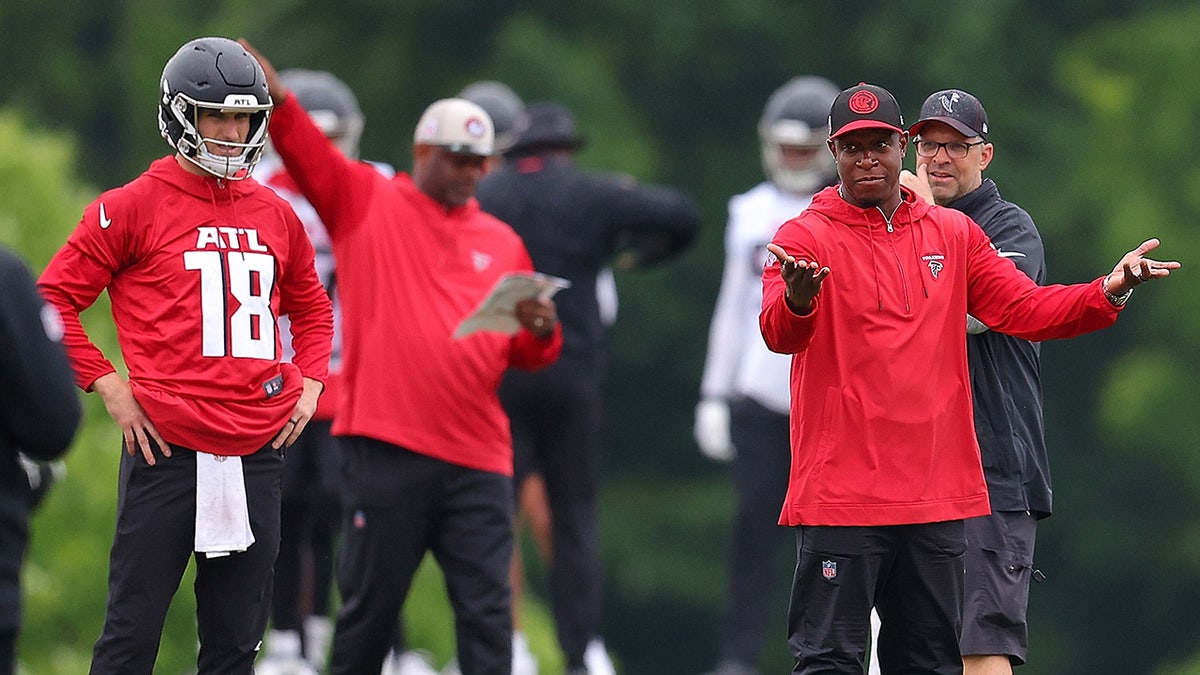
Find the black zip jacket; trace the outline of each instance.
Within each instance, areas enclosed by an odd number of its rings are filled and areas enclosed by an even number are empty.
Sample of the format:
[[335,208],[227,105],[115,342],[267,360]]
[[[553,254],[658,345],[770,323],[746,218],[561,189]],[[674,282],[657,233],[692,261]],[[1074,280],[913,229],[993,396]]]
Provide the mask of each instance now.
[[[1048,517],[1052,510],[1052,491],[1047,451],[1044,438],[1043,400],[1040,379],[1040,344],[989,331],[967,336],[969,369],[974,405],[974,421],[993,511],[1028,511],[1040,518]],[[1001,253],[1041,286],[1046,280],[1044,248],[1040,235],[1030,216],[1018,206],[1002,199],[994,182],[986,178],[980,187],[947,205],[966,214],[978,223]]]

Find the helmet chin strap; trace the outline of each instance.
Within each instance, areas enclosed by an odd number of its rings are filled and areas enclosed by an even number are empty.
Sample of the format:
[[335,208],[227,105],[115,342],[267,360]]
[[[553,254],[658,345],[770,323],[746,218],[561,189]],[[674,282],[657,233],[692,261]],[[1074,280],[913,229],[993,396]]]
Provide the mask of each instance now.
[[247,168],[242,160],[242,156],[218,156],[203,150],[195,150],[191,152],[179,153],[189,162],[217,178],[228,180],[241,180],[248,176],[250,172],[242,170]]
[[[197,144],[186,143],[187,150],[181,153],[190,162],[216,177],[228,180],[242,180],[249,177],[261,155],[260,148],[250,143],[237,143],[201,138]],[[234,147],[242,150],[236,155],[220,155],[210,152],[207,148],[207,143],[228,147]]]
[[206,146],[210,143],[215,143],[221,145],[226,145],[210,139],[202,139],[200,146],[196,153],[196,161],[203,168],[218,177],[233,180],[244,178],[248,175],[248,171],[244,172],[242,170],[247,168],[245,159],[249,149],[244,147],[238,155],[220,155],[210,152]]
[[240,162],[235,162],[235,157],[222,157],[202,152],[197,155],[196,162],[199,166],[220,179],[237,180],[245,177],[245,173],[238,175],[242,168]]

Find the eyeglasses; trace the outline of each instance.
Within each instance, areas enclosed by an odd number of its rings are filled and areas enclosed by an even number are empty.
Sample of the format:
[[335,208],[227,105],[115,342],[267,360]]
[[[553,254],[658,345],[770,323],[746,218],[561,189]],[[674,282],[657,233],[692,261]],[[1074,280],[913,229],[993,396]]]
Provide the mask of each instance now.
[[985,144],[983,140],[971,143],[957,142],[947,142],[941,143],[928,140],[918,140],[916,144],[916,150],[918,155],[924,157],[931,158],[937,155],[940,148],[945,148],[948,156],[953,159],[961,159],[966,157],[972,147]]

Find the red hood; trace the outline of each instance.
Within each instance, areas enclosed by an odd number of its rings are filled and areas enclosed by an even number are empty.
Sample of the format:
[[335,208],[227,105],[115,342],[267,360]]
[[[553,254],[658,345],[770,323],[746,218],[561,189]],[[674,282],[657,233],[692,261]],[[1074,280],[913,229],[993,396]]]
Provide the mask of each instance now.
[[[875,214],[881,211],[876,207],[861,208],[848,202],[839,195],[837,185],[823,189],[813,197],[809,208],[825,216],[833,222],[842,222],[855,227],[869,227]],[[892,220],[896,226],[924,217],[930,209],[930,205],[906,188],[901,187],[901,202]]]
[[256,184],[248,179],[235,181],[223,180],[207,174],[199,175],[188,172],[180,166],[174,155],[156,159],[147,170],[146,175],[171,185],[189,194],[208,200],[213,200],[220,191],[227,191],[233,198],[240,198],[255,190]]

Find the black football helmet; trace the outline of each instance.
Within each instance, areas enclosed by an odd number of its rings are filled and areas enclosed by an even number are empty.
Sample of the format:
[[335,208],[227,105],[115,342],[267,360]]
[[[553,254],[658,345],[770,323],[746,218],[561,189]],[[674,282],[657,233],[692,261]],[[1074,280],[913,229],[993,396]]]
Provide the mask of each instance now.
[[329,72],[296,68],[280,71],[280,79],[326,136],[333,140],[347,157],[358,159],[359,144],[364,124],[364,118],[355,95],[348,85]]
[[[814,76],[800,76],[792,79],[776,90],[768,100],[758,126],[762,150],[762,160],[766,176],[782,189],[794,193],[809,194],[836,182],[836,165],[831,153],[825,150],[830,107],[840,92],[839,88],[825,78]],[[785,161],[783,146],[822,150],[808,159],[801,161]]]
[[[165,65],[161,79],[158,122],[161,134],[173,149],[190,162],[219,178],[238,180],[248,177],[261,156],[267,136],[268,121],[273,104],[269,95],[264,72],[257,60],[235,41],[219,37],[204,37],[185,43]],[[250,128],[244,143],[234,143],[201,137],[197,126],[199,108],[250,113]],[[213,144],[241,149],[237,155],[223,156],[209,151]]]

